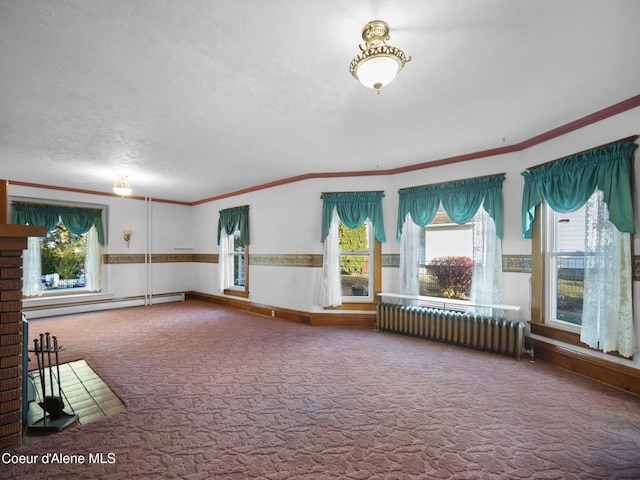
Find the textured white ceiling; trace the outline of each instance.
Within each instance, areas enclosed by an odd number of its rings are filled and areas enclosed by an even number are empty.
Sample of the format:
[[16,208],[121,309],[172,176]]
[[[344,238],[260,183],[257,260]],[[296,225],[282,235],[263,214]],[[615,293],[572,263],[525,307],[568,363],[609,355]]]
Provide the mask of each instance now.
[[[303,174],[396,168],[517,143],[640,94],[640,64],[638,60],[640,0],[408,0],[403,2],[322,0],[0,0],[0,179],[107,192],[119,172],[128,175],[135,195],[189,202]],[[391,30],[390,42],[414,58],[380,96],[358,84],[348,73],[349,62],[357,54],[363,25],[377,18],[387,21]]]

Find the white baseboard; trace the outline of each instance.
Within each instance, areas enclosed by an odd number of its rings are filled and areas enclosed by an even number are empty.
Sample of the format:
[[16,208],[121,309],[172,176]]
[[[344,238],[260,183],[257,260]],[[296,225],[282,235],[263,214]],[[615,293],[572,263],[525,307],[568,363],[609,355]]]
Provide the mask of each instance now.
[[182,293],[164,294],[156,295],[150,298],[138,297],[133,297],[117,298],[106,296],[102,298],[88,298],[83,299],[79,296],[73,296],[76,298],[68,298],[66,303],[58,299],[55,303],[49,303],[39,302],[40,305],[29,304],[27,301],[23,302],[23,312],[28,320],[39,318],[77,313],[82,313],[148,305],[184,301],[186,296]]

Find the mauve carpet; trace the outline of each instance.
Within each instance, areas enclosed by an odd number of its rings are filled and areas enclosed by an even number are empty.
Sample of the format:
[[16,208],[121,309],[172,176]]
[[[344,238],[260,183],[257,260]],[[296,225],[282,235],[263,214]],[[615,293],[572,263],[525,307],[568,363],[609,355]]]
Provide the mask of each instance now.
[[[197,301],[64,316],[30,321],[31,338],[48,330],[66,347],[61,362],[84,358],[128,407],[126,412],[56,434],[12,450],[11,454],[37,455],[40,460],[50,452],[85,458],[85,464],[0,465],[0,477],[22,479],[255,479],[283,480],[292,479],[640,479],[640,398],[541,362],[536,363],[424,340],[363,329],[312,327],[250,314]],[[89,454],[98,453],[115,463],[88,463]]]

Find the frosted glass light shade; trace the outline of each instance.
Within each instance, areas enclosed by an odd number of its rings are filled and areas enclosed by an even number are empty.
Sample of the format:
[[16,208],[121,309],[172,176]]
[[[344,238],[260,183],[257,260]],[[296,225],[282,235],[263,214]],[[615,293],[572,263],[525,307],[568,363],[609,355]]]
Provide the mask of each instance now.
[[114,193],[123,197],[131,195],[132,189],[127,180],[127,177],[123,175],[119,175],[117,180],[114,184],[112,188]]
[[358,66],[356,72],[358,80],[366,87],[378,90],[387,85],[395,78],[401,66],[395,58],[387,56],[377,56],[371,57]]
[[131,188],[123,187],[114,187],[113,190],[117,195],[123,196],[127,196],[131,194],[132,193],[132,189]]

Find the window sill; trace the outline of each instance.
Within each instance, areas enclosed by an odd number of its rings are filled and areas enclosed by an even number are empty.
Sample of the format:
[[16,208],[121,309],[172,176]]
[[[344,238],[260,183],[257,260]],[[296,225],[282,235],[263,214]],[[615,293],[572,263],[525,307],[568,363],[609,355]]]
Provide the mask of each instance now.
[[76,292],[53,293],[49,292],[37,297],[23,297],[22,302],[24,308],[30,308],[56,305],[60,305],[91,301],[106,300],[114,298],[114,293],[94,292],[85,291],[85,293],[81,293],[76,291]]
[[530,322],[531,329],[531,333],[543,336],[574,345],[589,348],[584,343],[580,342],[579,333],[540,323]]
[[226,289],[222,292],[226,295],[244,298],[249,298],[249,292],[245,291],[229,289]]
[[370,300],[367,302],[345,302],[341,305],[336,307],[324,307],[325,310],[358,310],[371,311],[376,310],[377,304],[372,301],[374,300]]
[[[530,321],[531,333],[559,341],[591,350],[601,352],[601,350],[594,349],[580,341],[580,333],[567,330],[545,324]],[[627,358],[620,355],[616,352],[607,352],[605,354],[627,359]]]

